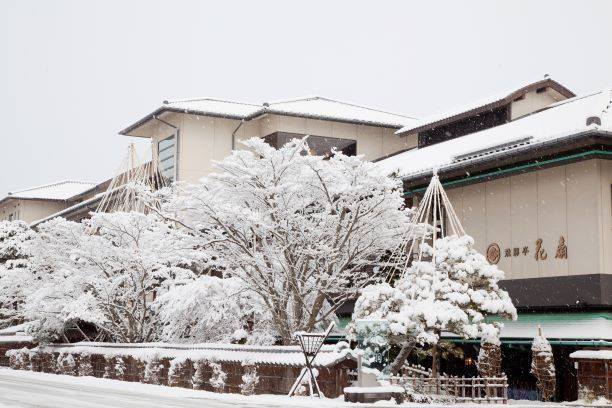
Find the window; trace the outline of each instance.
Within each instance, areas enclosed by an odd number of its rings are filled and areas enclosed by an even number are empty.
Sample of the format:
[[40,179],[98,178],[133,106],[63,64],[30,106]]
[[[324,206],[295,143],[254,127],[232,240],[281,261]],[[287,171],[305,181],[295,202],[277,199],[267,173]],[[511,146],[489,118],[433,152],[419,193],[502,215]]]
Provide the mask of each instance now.
[[536,89],[536,93],[542,93],[546,92],[547,88],[548,87],[541,87]]
[[[356,147],[357,143],[353,140],[319,136],[314,136],[310,135],[308,138],[308,144],[311,154],[319,156],[330,156],[333,148],[340,151],[347,156],[354,156],[357,154]],[[302,134],[283,132],[276,132],[264,137],[265,142],[278,149],[294,138],[301,138],[306,136]]]
[[160,174],[165,178],[170,181],[175,181],[176,153],[176,141],[175,134],[171,136],[162,140],[158,143],[158,165]]

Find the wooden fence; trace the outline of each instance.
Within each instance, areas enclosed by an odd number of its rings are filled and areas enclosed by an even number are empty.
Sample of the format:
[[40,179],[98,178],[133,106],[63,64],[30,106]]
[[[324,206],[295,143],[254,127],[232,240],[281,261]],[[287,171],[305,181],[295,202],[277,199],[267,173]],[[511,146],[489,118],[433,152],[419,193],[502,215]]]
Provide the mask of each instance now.
[[420,394],[443,396],[457,402],[488,403],[501,403],[506,404],[508,400],[508,382],[506,377],[485,378],[477,377],[470,378],[460,377],[435,377],[420,376],[416,377],[404,376],[393,376],[389,379],[393,385],[400,385],[406,388],[411,389]]

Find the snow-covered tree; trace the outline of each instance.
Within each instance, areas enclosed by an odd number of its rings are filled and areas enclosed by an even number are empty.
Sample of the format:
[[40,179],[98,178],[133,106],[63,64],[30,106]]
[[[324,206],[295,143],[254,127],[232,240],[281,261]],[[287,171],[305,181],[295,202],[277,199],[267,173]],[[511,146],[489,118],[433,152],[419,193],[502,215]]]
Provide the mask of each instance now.
[[27,241],[32,239],[34,233],[24,221],[0,221],[0,329],[23,322],[22,305],[26,296],[31,292],[33,282],[28,271]]
[[244,142],[247,149],[233,152],[231,156],[215,164],[216,172],[203,179],[200,184],[179,186],[176,193],[163,208],[165,216],[193,232],[199,247],[208,249],[218,257],[218,268],[227,276],[237,277],[252,291],[257,294],[268,312],[276,334],[287,344],[296,330],[310,331],[333,319],[337,308],[380,274],[379,263],[397,244],[409,221],[408,211],[403,209],[400,181],[389,177],[373,163],[337,152],[329,159],[308,154],[307,141],[295,139],[277,150],[257,137]]
[[481,335],[481,344],[476,364],[479,374],[483,377],[497,377],[501,376],[501,364],[502,360],[501,349],[501,342],[499,336],[499,329],[498,325],[486,325],[483,329]]
[[536,377],[537,383],[537,387],[541,394],[543,401],[549,401],[554,398],[556,386],[556,374],[552,349],[551,345],[543,334],[540,328],[538,326],[538,335],[533,339],[532,348],[532,352],[531,373]]
[[209,380],[210,385],[212,386],[215,392],[221,392],[224,390],[227,378],[227,374],[223,370],[221,364],[216,362],[211,361],[209,364],[212,370],[211,376]]
[[259,382],[259,377],[257,371],[257,366],[253,363],[249,361],[243,361],[242,365],[244,372],[242,376],[242,384],[240,385],[241,393],[244,395],[253,395]]
[[[50,270],[41,286],[27,298],[25,312],[28,318],[37,322],[30,327],[30,331],[41,340],[52,340],[62,336],[67,326],[80,330],[83,323],[95,326],[99,339],[123,342],[141,342],[155,339],[157,327],[153,305],[155,296],[164,292],[174,285],[191,281],[194,277],[193,272],[185,266],[198,255],[197,251],[182,246],[181,233],[168,223],[151,214],[117,212],[112,214],[98,213],[84,223],[76,223],[57,218],[40,225],[38,234],[31,242],[29,268],[35,273]],[[89,339],[86,331],[81,329],[82,338]]]
[[486,325],[483,318],[488,315],[497,315],[508,318],[516,318],[516,311],[507,292],[498,287],[498,283],[505,275],[494,265],[489,264],[483,256],[473,249],[473,239],[466,235],[460,237],[453,235],[435,240],[435,250],[426,242],[420,244],[424,255],[432,257],[431,261],[415,261],[393,285],[386,283],[366,287],[357,301],[352,320],[367,318],[384,319],[389,321],[390,341],[402,348],[391,368],[394,373],[399,369],[412,349],[418,344],[425,345],[436,345],[443,330],[468,338],[476,338]]
[[194,281],[171,289],[156,300],[155,304],[161,327],[160,337],[165,341],[194,342],[236,342],[245,341],[250,344],[272,344],[274,340],[273,331],[269,324],[270,318],[258,295],[244,286],[244,282],[235,277],[221,278],[210,276],[202,276]]
[[81,352],[79,356],[78,371],[78,376],[94,376],[93,366],[91,359],[91,354],[85,352]]

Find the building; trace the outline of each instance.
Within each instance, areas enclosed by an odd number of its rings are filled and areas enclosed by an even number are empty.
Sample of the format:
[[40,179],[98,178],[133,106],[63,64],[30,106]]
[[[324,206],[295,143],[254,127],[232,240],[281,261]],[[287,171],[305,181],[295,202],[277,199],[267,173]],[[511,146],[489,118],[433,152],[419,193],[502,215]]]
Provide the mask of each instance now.
[[309,135],[309,145],[315,154],[328,154],[334,146],[348,155],[363,154],[369,161],[409,149],[415,146],[408,138],[395,136],[396,130],[416,122],[414,118],[319,97],[313,97],[273,103],[251,104],[206,98],[164,102],[161,107],[121,131],[122,135],[151,138],[153,157],[158,157],[160,172],[169,179],[190,182],[195,182],[213,170],[212,161],[224,159],[232,150],[241,148],[239,141],[254,137],[261,137],[277,148],[291,138]]
[[79,181],[62,181],[56,183],[35,187],[13,192],[9,192],[7,196],[0,200],[0,220],[21,220],[30,223],[36,220],[47,217],[86,199],[96,194],[100,191],[94,183],[83,182]]
[[[406,200],[417,202],[435,169],[466,231],[474,237],[477,249],[507,273],[503,285],[509,292],[519,312],[518,322],[506,322],[502,332],[507,373],[514,378],[513,387],[518,396],[521,389],[529,390],[534,385],[529,376],[530,345],[539,324],[554,347],[558,374],[558,398],[572,401],[576,396],[575,370],[569,358],[570,353],[583,347],[604,348],[612,346],[612,95],[610,90],[577,96],[547,77],[507,94],[408,125],[397,133],[416,143],[418,147],[380,161],[380,165],[403,180]],[[467,354],[474,358],[474,348],[465,344]]]

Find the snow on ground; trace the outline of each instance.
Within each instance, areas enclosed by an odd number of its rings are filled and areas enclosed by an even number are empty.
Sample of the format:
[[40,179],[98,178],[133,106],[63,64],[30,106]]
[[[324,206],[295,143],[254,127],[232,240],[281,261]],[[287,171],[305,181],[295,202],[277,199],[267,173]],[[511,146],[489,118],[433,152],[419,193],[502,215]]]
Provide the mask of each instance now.
[[[374,404],[353,404],[345,403],[340,399],[317,400],[306,397],[293,397],[267,395],[245,396],[234,394],[217,394],[209,392],[153,385],[87,377],[77,377],[4,369],[0,369],[0,408],[11,407],[72,408],[99,408],[106,407],[145,408],[161,407],[170,408],[193,407],[219,408],[238,407],[248,408],[307,407],[327,408],[372,407],[398,407],[394,404],[389,402],[381,402]],[[454,405],[436,404],[425,405],[421,404],[402,404],[402,407],[413,408],[417,407],[436,408],[448,407],[465,408],[486,408],[499,407],[502,405],[474,404],[458,404]],[[544,403],[529,401],[510,401],[514,408],[543,407],[560,407],[560,404]]]

